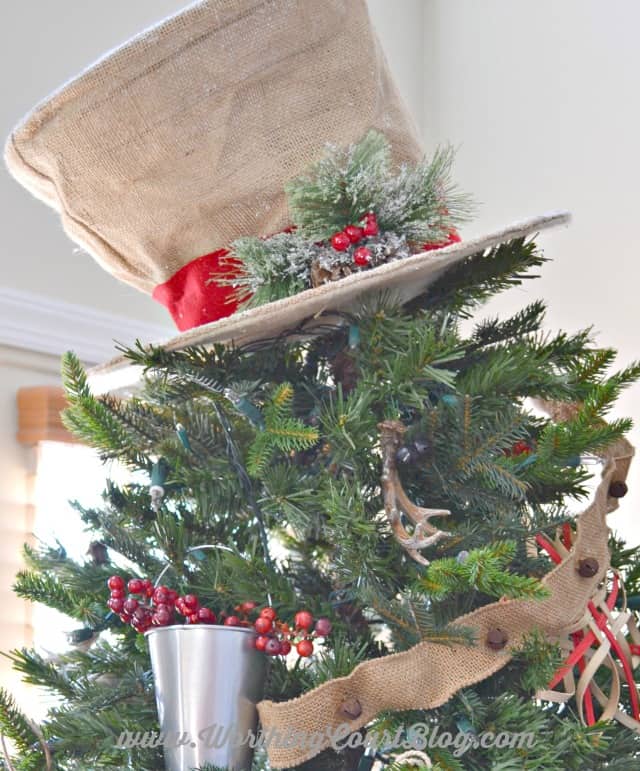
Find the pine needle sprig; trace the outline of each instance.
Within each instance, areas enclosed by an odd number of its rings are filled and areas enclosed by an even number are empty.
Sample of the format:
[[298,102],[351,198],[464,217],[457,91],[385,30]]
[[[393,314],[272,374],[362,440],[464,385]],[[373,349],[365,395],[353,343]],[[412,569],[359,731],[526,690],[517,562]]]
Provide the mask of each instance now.
[[431,284],[423,296],[413,302],[414,306],[420,305],[429,309],[444,309],[457,313],[460,318],[469,318],[472,310],[489,297],[500,292],[537,277],[531,270],[541,266],[547,261],[533,240],[527,241],[523,238],[515,239],[483,252],[478,253],[449,267],[440,278]]
[[310,471],[280,462],[269,464],[265,469],[263,475],[263,495],[258,501],[266,515],[271,514],[274,522],[291,527],[296,535],[302,537],[318,527],[322,509],[321,490],[318,479]]
[[265,429],[257,433],[248,453],[247,471],[254,476],[258,476],[276,451],[286,454],[308,449],[318,441],[319,435],[317,429],[306,425],[300,420],[289,415],[294,394],[292,386],[286,382],[277,387],[264,409]]
[[509,396],[513,397],[540,396],[547,398],[562,399],[567,397],[570,392],[567,375],[548,365],[553,354],[553,347],[537,347],[525,341],[503,345],[499,345],[484,349],[482,355],[478,355],[473,364],[468,363],[464,371],[459,374],[456,383],[457,389],[475,396]]
[[19,709],[14,698],[2,687],[0,687],[0,733],[10,739],[23,754],[29,752],[31,746],[38,742],[38,737],[24,713]]
[[324,434],[330,447],[333,460],[347,467],[355,467],[358,463],[357,448],[375,443],[377,435],[377,417],[372,408],[371,391],[364,384],[358,386],[347,395],[343,390],[341,384],[324,402],[320,418]]
[[536,630],[526,635],[520,645],[511,651],[515,662],[522,666],[521,685],[523,690],[527,693],[534,693],[538,690],[546,688],[555,673],[563,661],[563,654],[556,641],[549,640],[540,630]]
[[286,188],[290,212],[294,223],[305,238],[312,242],[323,241],[349,224],[358,222],[366,212],[374,210],[381,197],[388,174],[391,160],[390,146],[384,135],[372,130],[367,133],[360,142],[345,148],[327,146],[327,154],[308,173],[290,182]]
[[472,590],[478,591],[491,597],[528,598],[542,599],[548,595],[548,590],[539,580],[507,571],[507,566],[512,560],[515,554],[515,546],[513,542],[502,541],[471,550],[464,561],[453,558],[442,558],[431,563],[419,583],[423,591],[435,600],[441,600],[450,594]]
[[238,351],[232,346],[225,346],[221,344],[214,344],[210,346],[189,346],[175,350],[158,345],[144,343],[138,339],[133,346],[116,345],[116,347],[126,359],[132,363],[142,367],[146,371],[171,375],[182,367],[186,366],[204,372],[218,371],[223,372],[227,369],[231,369],[238,359]]
[[295,232],[285,232],[267,238],[245,237],[235,240],[232,245],[232,261],[241,265],[232,278],[225,279],[224,283],[235,286],[234,298],[245,307],[253,307],[298,293],[309,286],[311,265],[314,258],[319,252],[319,247]]
[[569,420],[560,423],[548,422],[540,434],[537,445],[537,454],[544,461],[555,459],[560,461],[589,452],[596,452],[610,445],[630,430],[633,422],[628,419],[616,419],[605,422],[604,417],[618,397],[622,389],[635,380],[640,372],[640,368],[636,363],[605,380],[587,385],[583,383],[584,398]]
[[466,350],[470,352],[477,348],[502,343],[514,339],[520,339],[528,335],[539,331],[544,320],[546,309],[544,301],[538,300],[530,304],[509,318],[502,320],[497,318],[486,319],[477,324],[471,337],[472,344]]
[[[62,419],[65,426],[82,441],[98,450],[104,459],[117,458],[126,462],[136,468],[146,468],[149,460],[139,446],[142,434],[145,442],[148,438],[128,416],[127,409],[119,405],[116,400],[110,397],[97,398],[91,395],[86,374],[77,356],[70,351],[63,356],[62,367],[63,383],[70,406],[62,413]],[[143,411],[147,408],[140,406]]]
[[410,240],[422,243],[443,241],[453,225],[467,220],[473,207],[469,197],[459,192],[450,179],[455,151],[450,147],[437,149],[432,159],[413,166],[406,164],[397,169],[393,168],[389,141],[381,133],[371,130],[358,142],[347,148],[328,147],[327,155],[306,174],[292,181],[286,188],[292,218],[302,236],[313,242],[325,240],[349,224],[358,223],[369,210],[376,213],[381,230],[405,235]]
[[459,191],[451,179],[455,152],[451,146],[436,149],[431,160],[426,160],[414,166],[403,165],[397,174],[389,174],[385,180],[379,198],[374,205],[382,229],[404,234],[408,240],[418,243],[440,243],[445,240],[452,226],[467,221],[474,207],[470,197]]
[[65,698],[74,699],[77,695],[77,688],[75,683],[67,677],[63,669],[55,662],[46,660],[34,650],[24,648],[14,650],[4,655],[11,660],[14,669],[22,673],[24,681],[32,685],[43,687]]
[[471,629],[458,625],[444,625],[440,624],[424,598],[413,597],[409,596],[408,605],[420,639],[444,645],[471,645],[474,641],[474,634]]
[[95,615],[88,609],[83,607],[83,599],[80,595],[73,593],[55,578],[47,574],[22,569],[16,576],[13,589],[19,597],[35,602],[43,603],[73,618],[84,621],[89,619],[94,622],[98,620]]
[[136,511],[136,515],[133,526],[129,519],[108,509],[102,510],[82,507],[77,501],[72,505],[78,510],[85,522],[100,532],[102,540],[106,546],[147,571],[152,575],[158,573],[162,566],[149,550],[149,536],[142,536],[140,521],[140,510]]
[[356,666],[370,657],[370,644],[368,640],[356,645],[337,633],[333,638],[330,649],[325,650],[318,655],[311,673],[312,687],[316,687],[335,678],[348,676]]

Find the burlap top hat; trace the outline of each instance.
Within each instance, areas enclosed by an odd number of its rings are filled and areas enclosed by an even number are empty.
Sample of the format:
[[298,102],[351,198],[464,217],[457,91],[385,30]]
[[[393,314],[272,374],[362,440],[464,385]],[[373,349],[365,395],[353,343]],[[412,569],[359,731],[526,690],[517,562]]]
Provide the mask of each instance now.
[[205,0],[137,36],[96,63],[35,108],[10,136],[6,149],[7,167],[24,186],[59,212],[66,232],[116,278],[132,285],[166,305],[182,333],[167,343],[171,349],[193,344],[232,341],[237,344],[274,335],[324,311],[352,308],[356,299],[380,289],[397,291],[406,298],[415,295],[451,264],[480,250],[566,220],[562,212],[534,218],[485,236],[375,267],[249,310],[237,310],[229,300],[230,287],[214,279],[228,270],[220,261],[226,247],[239,237],[272,235],[291,225],[284,190],[286,183],[317,161],[328,143],[343,146],[357,141],[371,128],[386,135],[397,163],[418,161],[423,155],[415,130],[391,77],[362,0]]

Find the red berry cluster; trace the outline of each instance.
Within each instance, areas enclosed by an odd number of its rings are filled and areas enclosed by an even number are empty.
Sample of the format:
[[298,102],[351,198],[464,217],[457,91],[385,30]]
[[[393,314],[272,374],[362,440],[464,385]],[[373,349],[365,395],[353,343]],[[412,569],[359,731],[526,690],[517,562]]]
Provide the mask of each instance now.
[[504,451],[504,454],[508,456],[516,456],[527,455],[534,451],[534,446],[531,444],[523,440],[521,440],[514,443],[511,448]]
[[258,636],[255,642],[255,647],[271,656],[286,655],[291,651],[293,642],[300,657],[308,657],[312,655],[314,650],[313,638],[329,636],[332,628],[331,622],[326,618],[319,618],[315,622],[311,613],[305,610],[300,611],[295,615],[293,628],[288,624],[280,621],[277,617],[276,611],[270,607],[265,607],[260,611],[260,615],[254,624]]
[[[331,244],[334,249],[339,252],[346,251],[350,246],[358,243],[365,238],[377,236],[379,232],[379,229],[375,213],[369,212],[363,218],[360,225],[353,224],[346,226],[343,230],[336,233],[331,237]],[[371,260],[371,250],[365,246],[360,246],[353,251],[353,259],[356,265],[363,267],[367,266]]]
[[257,607],[257,603],[253,601],[247,601],[242,603],[234,608],[235,614],[227,615],[225,612],[221,613],[221,620],[224,626],[239,626],[247,628],[251,627],[252,623],[248,618],[249,614]]
[[455,228],[451,228],[448,233],[447,237],[443,240],[439,242],[435,242],[424,244],[422,248],[424,252],[440,249],[453,244],[461,242],[462,239]]

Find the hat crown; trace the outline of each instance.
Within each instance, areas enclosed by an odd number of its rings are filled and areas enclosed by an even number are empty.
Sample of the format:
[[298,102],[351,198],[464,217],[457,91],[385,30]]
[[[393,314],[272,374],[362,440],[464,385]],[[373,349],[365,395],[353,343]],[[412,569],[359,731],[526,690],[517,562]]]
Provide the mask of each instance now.
[[350,144],[371,127],[387,134],[396,160],[417,160],[421,153],[415,130],[392,80],[362,0],[206,0],[165,21],[111,53],[40,105],[10,136],[6,157],[11,171],[29,189],[60,212],[66,232],[116,277],[150,293],[190,262],[245,235],[268,235],[290,224],[283,187],[322,155],[325,143]]

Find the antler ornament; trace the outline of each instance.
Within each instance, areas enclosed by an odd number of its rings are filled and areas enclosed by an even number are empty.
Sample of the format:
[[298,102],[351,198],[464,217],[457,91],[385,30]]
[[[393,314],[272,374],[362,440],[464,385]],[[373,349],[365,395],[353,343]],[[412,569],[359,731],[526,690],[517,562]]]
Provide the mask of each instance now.
[[[433,545],[450,534],[431,525],[429,521],[433,516],[450,516],[450,510],[423,508],[411,502],[403,488],[396,465],[396,456],[407,428],[398,420],[386,420],[377,425],[381,433],[381,446],[383,458],[382,487],[385,511],[396,539],[400,544],[415,561],[425,566],[430,563],[419,551]],[[402,522],[402,513],[415,525],[412,535],[407,531]]]

